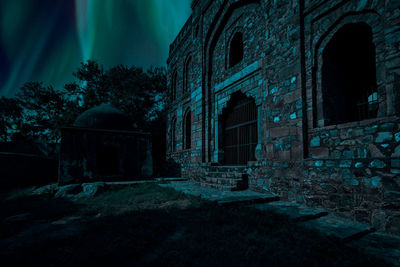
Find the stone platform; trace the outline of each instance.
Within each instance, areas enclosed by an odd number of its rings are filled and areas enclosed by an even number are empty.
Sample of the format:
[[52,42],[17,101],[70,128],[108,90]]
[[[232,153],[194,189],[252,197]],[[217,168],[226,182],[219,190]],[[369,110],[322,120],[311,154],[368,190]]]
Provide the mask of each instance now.
[[244,204],[268,202],[278,200],[278,196],[271,194],[266,194],[252,191],[248,190],[236,191],[224,191],[212,188],[208,188],[196,185],[196,184],[190,181],[175,181],[167,183],[158,185],[165,187],[171,187],[178,191],[191,195],[198,196],[209,201],[216,202],[220,205]]
[[279,197],[275,195],[267,193],[261,193],[248,190],[238,191],[222,191],[217,189],[201,187],[190,181],[172,181],[160,185],[160,186],[173,188],[186,194],[197,196],[207,200],[215,202],[220,205],[245,205],[266,212],[271,211],[277,213],[286,215],[295,222],[307,228],[313,229],[327,235],[332,235],[338,238],[339,242],[344,242],[349,246],[366,252],[383,259],[391,263],[395,266],[400,266],[400,237],[374,231],[376,230],[369,225],[347,220],[330,214],[323,209],[306,207],[292,202],[279,201]]

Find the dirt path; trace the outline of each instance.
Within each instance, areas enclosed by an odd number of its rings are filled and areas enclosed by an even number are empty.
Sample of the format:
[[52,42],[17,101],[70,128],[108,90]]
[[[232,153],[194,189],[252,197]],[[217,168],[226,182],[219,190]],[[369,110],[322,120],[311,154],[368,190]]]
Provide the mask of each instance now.
[[0,207],[2,211],[0,218],[0,256],[3,266],[190,266],[293,266],[351,266],[360,265],[391,266],[381,260],[350,247],[331,236],[327,236],[292,222],[288,216],[271,212],[267,213],[247,206],[232,206],[222,207],[210,202],[153,184],[141,184],[104,192],[94,197],[85,199],[55,198],[51,196],[28,196],[23,194],[13,198],[3,197]]

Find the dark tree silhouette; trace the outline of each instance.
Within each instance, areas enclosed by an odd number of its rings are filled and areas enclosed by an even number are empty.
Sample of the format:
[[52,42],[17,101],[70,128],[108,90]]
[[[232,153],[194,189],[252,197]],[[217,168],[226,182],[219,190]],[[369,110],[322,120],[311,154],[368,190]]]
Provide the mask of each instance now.
[[11,98],[7,98],[3,96],[0,99],[0,141],[6,142],[11,140],[11,136],[15,130],[17,124],[18,124],[21,117],[22,110],[18,103],[17,99]]
[[14,98],[1,97],[0,102],[0,141],[18,140],[23,141],[35,141],[51,143],[56,143],[60,141],[60,127],[71,125],[79,114],[86,110],[103,103],[110,103],[124,112],[131,117],[135,128],[161,133],[165,123],[163,112],[166,102],[166,72],[164,68],[153,68],[144,72],[141,68],[119,65],[106,70],[95,61],[88,61],[82,64],[73,75],[77,80],[67,84],[61,89],[56,89],[52,86],[46,86],[41,82],[26,82]]
[[132,118],[135,128],[146,129],[150,128],[154,120],[159,117],[165,105],[166,93],[166,76],[164,68],[154,68],[144,72],[141,68],[119,65],[105,71],[102,66],[94,61],[89,61],[81,64],[80,68],[73,74],[78,80],[65,86],[71,99],[75,98],[80,104],[80,110],[83,111],[100,104],[105,103],[110,103],[120,109]]
[[16,100],[22,110],[21,114],[21,118],[18,122],[19,138],[31,140],[38,140],[52,143],[59,142],[60,135],[59,132],[59,128],[69,122],[67,114],[69,112],[68,107],[73,106],[67,98],[64,90],[57,90],[52,86],[44,86],[42,82],[27,82],[23,86],[17,94]]

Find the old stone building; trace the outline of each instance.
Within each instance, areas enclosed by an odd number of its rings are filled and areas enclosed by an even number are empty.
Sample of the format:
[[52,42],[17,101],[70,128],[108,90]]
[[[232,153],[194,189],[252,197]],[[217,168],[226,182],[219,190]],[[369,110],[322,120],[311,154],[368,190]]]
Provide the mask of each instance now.
[[400,1],[353,0],[196,0],[192,4],[192,14],[170,47],[168,78],[171,98],[168,115],[168,156],[182,165],[182,175],[193,179],[200,185],[232,190],[248,187],[252,190],[277,193],[282,199],[325,208],[342,216],[371,224],[379,230],[400,234]]
[[110,104],[103,104],[92,108],[84,112],[78,116],[72,126],[62,128],[62,134],[59,159],[59,185],[99,181],[120,181],[151,177],[153,173],[152,142],[150,133],[133,131],[131,120],[128,116]]

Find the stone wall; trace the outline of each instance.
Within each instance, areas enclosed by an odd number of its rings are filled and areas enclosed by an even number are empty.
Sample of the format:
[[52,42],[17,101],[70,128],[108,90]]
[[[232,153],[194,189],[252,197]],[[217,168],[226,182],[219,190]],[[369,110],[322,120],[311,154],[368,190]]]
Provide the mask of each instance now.
[[[114,181],[135,180],[143,178],[150,178],[153,174],[153,165],[151,136],[149,133],[126,131],[121,131],[90,129],[70,127],[62,129],[62,136],[59,160],[59,184],[66,184],[99,181]],[[115,167],[115,171],[108,173],[102,171],[103,167],[109,163],[102,158],[115,162],[110,167]]]
[[0,152],[0,190],[6,190],[11,188],[43,185],[49,183],[53,183],[57,181],[58,171],[58,163],[56,159],[32,154],[14,153]]
[[[337,0],[329,1],[289,0],[228,0],[212,1],[194,1],[192,15],[170,48],[170,56],[168,60],[169,72],[178,71],[177,99],[170,102],[169,121],[177,119],[176,148],[171,147],[172,134],[168,134],[169,156],[182,164],[182,176],[199,180],[206,173],[203,167],[220,163],[223,156],[220,115],[229,102],[232,94],[239,91],[254,99],[258,110],[258,141],[256,151],[256,161],[248,163],[249,184],[252,190],[273,192],[285,199],[322,207],[345,217],[373,224],[377,229],[400,234],[400,166],[400,131],[399,127],[400,97],[400,3],[396,1]],[[324,113],[324,106],[321,69],[324,49],[340,28],[351,23],[364,23],[370,27],[375,51],[376,73],[376,90],[378,97],[378,109],[376,118],[328,126]],[[232,67],[228,66],[228,49],[230,38],[237,31],[243,32],[244,58],[240,63]],[[192,110],[192,145],[190,150],[182,150],[182,129],[183,117],[186,110]],[[183,84],[184,63],[189,54],[194,58],[191,78],[191,92],[179,97]]]

